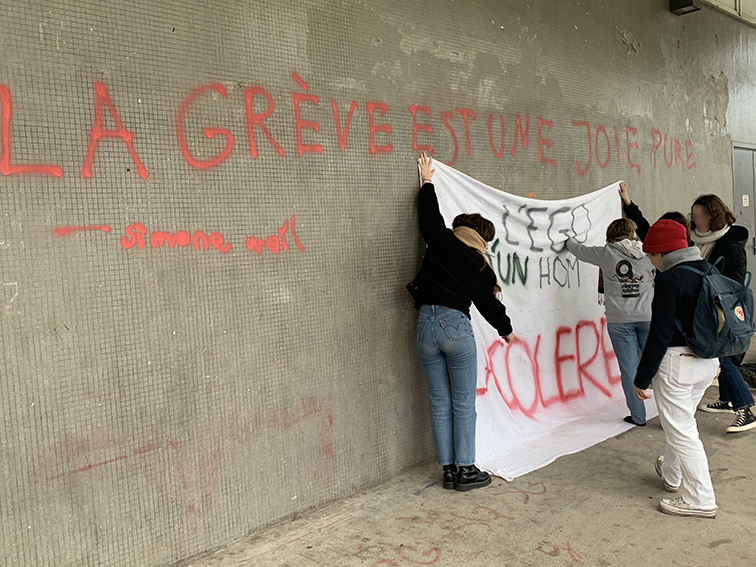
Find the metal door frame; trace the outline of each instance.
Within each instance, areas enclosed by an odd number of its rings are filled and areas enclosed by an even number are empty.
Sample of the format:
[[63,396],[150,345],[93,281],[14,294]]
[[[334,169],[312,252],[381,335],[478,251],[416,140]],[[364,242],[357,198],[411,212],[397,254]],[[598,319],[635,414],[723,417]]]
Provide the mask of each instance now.
[[743,143],[739,142],[732,142],[733,156],[732,162],[733,166],[733,170],[734,168],[734,149],[738,148],[743,149],[753,150],[756,151],[756,144]]
[[[731,144],[732,146],[731,155],[731,168],[732,188],[733,200],[735,196],[735,149],[749,150],[753,152],[754,182],[754,202],[749,206],[756,207],[756,144],[753,144],[733,141]],[[749,234],[750,240],[747,246],[750,252],[756,255],[756,234]],[[756,211],[754,211],[754,226],[756,229]],[[756,281],[753,281],[751,287],[756,289]],[[734,209],[736,205],[733,201],[733,207]]]
[[[734,183],[735,161],[735,150],[738,149],[750,150],[756,152],[756,144],[743,143],[739,142],[732,142],[731,155],[731,178],[733,184],[731,188],[734,198],[734,191],[735,187]],[[755,156],[754,167],[754,178],[755,182],[754,191],[754,200],[756,201],[756,158]],[[756,221],[756,212],[755,214],[755,223]],[[756,206],[756,202],[753,205]]]

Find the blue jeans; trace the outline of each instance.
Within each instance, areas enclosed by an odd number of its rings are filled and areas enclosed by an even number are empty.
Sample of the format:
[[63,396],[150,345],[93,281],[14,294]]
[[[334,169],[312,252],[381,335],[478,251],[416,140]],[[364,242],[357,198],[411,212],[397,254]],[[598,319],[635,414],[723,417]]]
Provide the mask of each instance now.
[[719,386],[719,399],[722,401],[731,402],[734,410],[742,409],[754,405],[754,399],[748,388],[742,376],[730,358],[731,357],[724,357],[720,359],[720,366],[721,370],[718,378]]
[[607,323],[607,328],[618,363],[621,375],[621,381],[628,408],[634,423],[642,424],[646,422],[646,412],[644,403],[636,397],[634,389],[634,382],[639,362],[639,354],[645,347],[650,328],[650,321],[644,322],[618,323]]
[[420,310],[417,332],[418,355],[426,377],[430,395],[433,431],[438,461],[442,465],[468,466],[474,464],[475,460],[477,357],[474,335],[470,319],[460,311],[435,305],[423,305]]

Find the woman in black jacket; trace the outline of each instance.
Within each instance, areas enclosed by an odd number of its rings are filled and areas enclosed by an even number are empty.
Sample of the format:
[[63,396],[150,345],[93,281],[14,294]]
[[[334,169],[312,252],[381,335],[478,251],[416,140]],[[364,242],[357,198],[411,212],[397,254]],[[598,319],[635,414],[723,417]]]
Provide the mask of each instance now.
[[[691,210],[691,237],[705,259],[717,267],[723,275],[743,284],[747,270],[747,258],[745,248],[748,237],[748,230],[744,227],[735,225],[736,216],[717,195],[701,195],[694,203]],[[754,404],[754,399],[741,375],[730,357],[726,357],[721,360],[721,372],[719,378],[719,401],[701,407],[702,411],[727,413],[735,411],[736,416],[734,422],[727,429],[727,433],[735,433],[756,428],[756,418],[750,409]]]
[[469,308],[473,302],[481,314],[508,343],[517,340],[504,306],[495,296],[501,289],[485,255],[488,244],[495,236],[494,224],[477,214],[463,214],[454,219],[453,230],[446,227],[431,180],[433,173],[431,159],[425,153],[418,160],[421,172],[422,184],[419,195],[419,229],[428,247],[419,272],[407,288],[415,300],[415,308],[420,310],[417,332],[418,353],[428,384],[431,403],[433,431],[438,460],[444,471],[444,488],[465,491],[491,484],[491,476],[475,467],[477,355]]

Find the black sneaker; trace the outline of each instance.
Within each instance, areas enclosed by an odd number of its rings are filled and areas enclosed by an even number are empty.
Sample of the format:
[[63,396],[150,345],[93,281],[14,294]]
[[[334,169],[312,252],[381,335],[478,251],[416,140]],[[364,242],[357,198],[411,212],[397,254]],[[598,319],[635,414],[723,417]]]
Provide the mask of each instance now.
[[756,373],[753,369],[753,364],[743,365],[737,368],[750,388],[756,388]]
[[455,489],[455,482],[458,470],[456,465],[452,464],[443,466],[443,485],[444,489]]
[[466,491],[487,486],[491,484],[492,480],[489,474],[478,469],[475,465],[459,467],[457,476],[455,489],[458,491]]
[[745,431],[756,428],[756,416],[752,413],[750,408],[744,408],[736,411],[736,420],[725,430],[729,433],[735,433]]
[[635,425],[635,426],[644,427],[646,426],[646,422],[640,423],[638,423],[633,420],[632,416],[626,416],[623,421]]
[[731,402],[727,402],[718,400],[717,402],[708,404],[703,404],[698,408],[702,411],[710,413],[730,413],[734,411]]

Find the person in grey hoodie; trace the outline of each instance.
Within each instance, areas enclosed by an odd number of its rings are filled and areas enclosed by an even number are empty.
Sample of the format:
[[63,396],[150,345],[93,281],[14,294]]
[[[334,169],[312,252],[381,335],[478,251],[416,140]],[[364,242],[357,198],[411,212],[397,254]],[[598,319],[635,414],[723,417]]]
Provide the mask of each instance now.
[[607,230],[607,245],[598,247],[583,246],[573,239],[567,241],[567,249],[579,260],[599,267],[603,274],[607,328],[620,370],[622,385],[630,415],[623,420],[638,426],[646,426],[645,404],[635,396],[634,381],[639,361],[639,354],[645,347],[650,327],[655,269],[642,249],[642,245],[636,235],[637,225],[631,220],[622,218],[612,221]]

